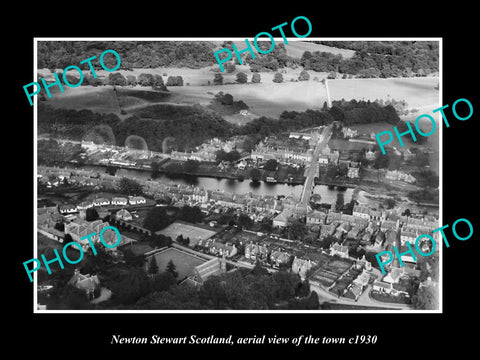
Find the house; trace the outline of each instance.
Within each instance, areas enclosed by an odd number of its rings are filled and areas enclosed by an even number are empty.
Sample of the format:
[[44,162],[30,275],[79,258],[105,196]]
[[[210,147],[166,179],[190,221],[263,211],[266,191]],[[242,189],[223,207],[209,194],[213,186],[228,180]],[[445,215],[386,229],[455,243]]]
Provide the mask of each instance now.
[[84,291],[90,299],[94,299],[94,291],[100,287],[100,282],[96,274],[92,276],[88,274],[86,275],[81,274],[79,269],[75,269],[74,274],[68,282],[68,284],[73,286],[79,289]]
[[118,197],[114,197],[111,202],[112,205],[118,205],[122,206],[127,205],[128,201],[126,198]]
[[352,215],[355,217],[362,218],[368,220],[370,219],[370,210],[368,207],[359,205],[355,205],[353,208],[353,210]]
[[285,209],[273,219],[273,226],[276,227],[286,227],[288,223],[289,218],[293,215],[293,212],[290,210]]
[[144,197],[140,196],[129,196],[128,199],[128,203],[129,201],[130,205],[144,204],[146,203],[146,199]]
[[315,211],[315,210],[307,214],[306,219],[306,224],[309,225],[319,224],[323,224],[327,214],[319,211]]
[[412,245],[414,244],[417,237],[417,233],[412,231],[403,231],[402,229],[400,239],[401,237],[401,245],[405,245],[406,242],[410,243]]
[[274,268],[278,268],[282,265],[284,265],[288,263],[290,259],[290,255],[289,253],[278,250],[274,251],[270,254],[270,260],[272,261],[273,265]]
[[390,294],[392,292],[393,288],[391,283],[387,283],[382,281],[376,280],[373,284],[373,290],[378,292]]
[[65,204],[67,205],[60,205],[59,208],[59,212],[62,214],[70,214],[76,212],[77,212],[77,206],[69,204]]
[[363,292],[363,286],[360,285],[356,283],[352,283],[349,287],[348,289],[351,293],[353,296],[356,302]]
[[375,152],[374,152],[369,149],[365,154],[365,156],[366,160],[371,161],[375,160]]
[[246,168],[247,164],[244,160],[242,160],[237,164],[237,168],[240,170],[244,170]]
[[266,245],[266,244],[261,245],[250,242],[250,243],[245,246],[245,257],[248,259],[255,261],[255,260],[259,260],[267,258],[268,253],[268,249]]
[[85,210],[93,207],[94,206],[92,202],[86,201],[85,201],[81,202],[81,203],[77,205],[77,209],[80,210]]
[[132,220],[133,218],[131,214],[128,210],[124,209],[120,209],[115,215],[116,219],[126,221]]
[[359,167],[353,167],[349,166],[348,168],[347,175],[348,178],[358,178],[359,176]]
[[341,245],[337,243],[335,243],[330,245],[330,253],[332,256],[337,255],[343,258],[347,258],[348,256],[348,247],[346,246]]
[[92,202],[94,206],[103,206],[108,205],[110,204],[110,200],[103,198],[96,198],[98,199],[94,199]]
[[329,157],[326,155],[320,155],[318,159],[318,162],[321,164],[328,164],[329,161]]
[[301,277],[302,281],[305,279],[307,271],[311,269],[313,265],[312,261],[308,259],[308,260],[303,259],[295,257],[292,264],[292,272],[296,273],[297,274]]
[[229,258],[237,254],[237,249],[234,244],[225,244],[217,242],[213,242],[210,246],[209,248],[209,252],[214,255],[217,256],[223,256],[227,258]]

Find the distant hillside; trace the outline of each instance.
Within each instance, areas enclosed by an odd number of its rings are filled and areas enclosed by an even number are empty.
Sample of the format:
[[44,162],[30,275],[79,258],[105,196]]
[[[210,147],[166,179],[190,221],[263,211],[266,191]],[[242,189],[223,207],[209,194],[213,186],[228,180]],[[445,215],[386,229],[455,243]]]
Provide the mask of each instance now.
[[[70,65],[78,65],[81,61],[93,56],[99,56],[104,50],[113,49],[119,54],[122,61],[121,69],[142,68],[155,68],[164,66],[181,67],[191,67],[196,68],[213,65],[215,61],[213,54],[215,44],[203,41],[38,41],[38,68],[62,69]],[[107,56],[104,63],[109,66]],[[88,70],[88,65],[84,63],[84,69]],[[113,62],[112,67],[116,64],[116,58]]]

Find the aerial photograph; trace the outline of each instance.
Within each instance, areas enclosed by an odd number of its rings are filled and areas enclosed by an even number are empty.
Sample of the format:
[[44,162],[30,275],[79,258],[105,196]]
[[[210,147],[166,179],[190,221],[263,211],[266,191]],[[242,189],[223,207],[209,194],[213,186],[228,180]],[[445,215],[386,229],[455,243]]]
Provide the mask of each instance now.
[[[26,281],[36,281],[34,311],[142,312],[366,312],[433,312],[441,310],[441,236],[431,231],[440,227],[441,117],[435,110],[441,107],[441,39],[354,39],[288,38],[288,44],[277,38],[273,46],[267,38],[255,43],[241,38],[150,38],[86,38],[82,40],[36,38],[36,82],[43,86],[34,99],[35,125],[35,235],[36,258],[24,264]],[[429,118],[420,115],[429,114],[436,120],[436,132]]]

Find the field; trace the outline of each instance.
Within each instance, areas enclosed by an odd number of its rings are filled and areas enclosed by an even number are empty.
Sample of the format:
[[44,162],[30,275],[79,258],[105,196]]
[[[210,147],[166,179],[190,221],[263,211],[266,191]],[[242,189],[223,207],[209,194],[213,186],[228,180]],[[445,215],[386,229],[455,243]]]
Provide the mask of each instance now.
[[[181,251],[174,248],[169,248],[154,255],[156,260],[157,265],[160,272],[164,272],[170,260],[175,264],[176,270],[178,274],[178,279],[180,280],[192,274],[195,267],[205,262],[206,260],[200,258]],[[149,262],[149,258],[147,258],[147,267]]]
[[199,103],[202,105],[207,105],[213,97],[214,94],[220,91],[231,94],[235,101],[242,100],[250,107],[249,111],[255,117],[264,116],[278,118],[281,113],[286,110],[291,111],[304,111],[308,109],[320,109],[326,99],[325,87],[320,83],[315,81],[297,82],[292,82],[276,84],[262,79],[262,83],[258,84],[249,84],[243,85],[233,84],[218,86],[192,86],[179,88],[172,90],[173,94],[172,101],[186,103]]
[[377,99],[390,100],[388,99],[405,100],[409,109],[415,108],[419,110],[419,114],[424,113],[440,106],[439,90],[435,89],[439,82],[438,77],[420,77],[418,78],[399,78],[377,79],[342,79],[328,80],[327,82],[331,100],[339,100],[343,99],[348,100],[354,99],[359,100],[369,100],[373,101]]
[[171,237],[174,241],[180,234],[185,238],[190,238],[190,246],[192,247],[196,246],[199,241],[203,239],[207,239],[211,237],[216,234],[216,231],[206,229],[193,225],[180,222],[175,222],[170,225],[164,229],[155,233],[160,234]]
[[89,86],[83,86],[75,88],[70,88],[65,85],[63,93],[52,91],[52,99],[47,98],[46,103],[56,108],[73,109],[73,110],[88,109],[94,112],[101,113],[112,113],[119,114],[119,109],[112,90],[112,87],[108,86],[101,86],[97,87]]
[[[184,81],[184,86],[174,87],[168,87],[170,94],[150,91],[150,87],[117,87],[120,104],[125,111],[156,103],[199,104],[208,105],[216,93],[221,91],[232,95],[235,101],[243,100],[250,108],[251,116],[233,115],[225,116],[226,120],[239,124],[243,124],[255,117],[266,116],[277,118],[283,111],[304,111],[308,109],[320,109],[326,99],[326,90],[324,85],[318,81],[327,74],[310,72],[310,80],[302,82],[296,82],[302,69],[288,69],[283,72],[284,83],[273,83],[274,72],[261,72],[261,83],[255,84],[251,83],[252,74],[247,66],[238,64],[236,70],[231,74],[223,73],[224,85],[213,85],[214,71],[218,66],[207,67],[199,69],[177,68],[136,69],[132,71],[118,71],[124,75],[133,75],[137,76],[142,73],[158,74],[163,76],[165,83],[168,78],[162,74],[182,76]],[[64,87],[64,93],[57,92],[52,94],[52,98],[46,101],[56,108],[78,109],[89,109],[96,112],[103,113],[111,112],[119,115],[119,110],[111,86],[83,86],[75,88]],[[248,84],[235,84],[237,72],[244,72],[248,78]],[[97,71],[100,78],[108,76],[107,71]],[[47,79],[51,75],[47,69],[40,74]],[[317,77],[317,81],[312,78]]]

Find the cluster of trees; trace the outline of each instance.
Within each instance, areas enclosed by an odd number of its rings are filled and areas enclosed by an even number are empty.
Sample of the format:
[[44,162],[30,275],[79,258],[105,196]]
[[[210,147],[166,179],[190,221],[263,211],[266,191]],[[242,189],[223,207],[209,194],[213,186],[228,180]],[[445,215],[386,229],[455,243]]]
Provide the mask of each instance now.
[[163,140],[167,138],[174,138],[173,147],[180,151],[187,151],[214,137],[225,138],[237,135],[247,135],[262,138],[273,134],[329,124],[336,120],[346,125],[357,123],[365,123],[385,121],[392,124],[398,124],[399,118],[392,105],[383,106],[369,101],[333,101],[333,105],[330,109],[308,110],[303,112],[285,111],[276,119],[263,116],[255,119],[241,126],[227,122],[219,115],[200,106],[179,106],[168,104],[156,104],[136,110],[132,116],[122,121],[114,114],[103,114],[95,113],[89,110],[77,110],[55,109],[43,103],[39,104],[38,121],[39,131],[49,133],[55,136],[77,140],[82,140],[89,134],[98,132],[99,125],[109,128],[112,133],[110,136],[117,145],[123,145],[128,136],[133,135],[141,136],[146,142],[149,150],[161,152],[163,149]]
[[224,161],[229,162],[233,162],[237,161],[241,158],[241,154],[236,150],[233,150],[229,152],[227,152],[222,149],[216,152],[216,161],[219,162]]
[[319,309],[319,300],[316,292],[310,292],[308,282],[302,282],[298,275],[282,271],[271,274],[257,263],[253,270],[242,269],[217,276],[212,276],[203,283],[199,290],[194,288],[176,285],[172,286],[167,290],[153,292],[138,300],[135,305],[135,309],[312,309]]
[[[80,65],[80,62],[92,56],[99,56],[104,50],[113,49],[120,55],[122,69],[168,67],[183,67],[198,68],[212,65],[216,63],[213,53],[216,47],[213,43],[201,41],[41,41],[38,45],[38,68],[61,69],[71,65],[82,66],[84,70],[88,70],[88,64]],[[113,68],[116,64],[116,58],[104,57],[106,67]]]
[[361,100],[359,101],[354,99],[347,101],[342,99],[342,100],[333,101],[331,107],[328,111],[336,121],[340,121],[343,125],[360,124],[379,122],[386,122],[395,125],[399,123],[400,119],[394,107],[390,104],[383,106],[375,102]]
[[307,51],[303,54],[300,62],[304,69],[324,72],[334,71],[346,74],[355,75],[359,77],[384,77],[425,76],[439,71],[439,50],[437,42],[393,41],[370,41],[366,42],[344,41],[319,41],[324,45],[355,50],[354,56],[349,59],[345,59],[340,55],[317,51],[312,53]]
[[[180,220],[192,223],[202,222],[204,215],[198,206],[192,206],[185,205],[180,209],[173,207],[152,207],[147,213],[143,222],[143,226],[153,232],[152,233],[163,229],[175,221]],[[151,242],[155,242],[154,246],[163,247],[159,245],[168,246],[172,240],[164,237],[154,237],[148,240]]]

